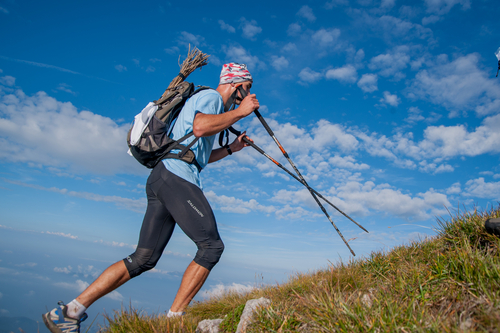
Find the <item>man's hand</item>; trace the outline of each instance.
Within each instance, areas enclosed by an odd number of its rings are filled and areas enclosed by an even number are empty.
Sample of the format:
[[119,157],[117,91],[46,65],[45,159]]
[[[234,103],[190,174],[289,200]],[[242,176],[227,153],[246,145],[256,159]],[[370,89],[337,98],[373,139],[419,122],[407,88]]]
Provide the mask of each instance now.
[[241,134],[229,145],[231,150],[233,153],[239,151],[245,147],[249,146],[249,144],[242,140],[245,137],[252,142],[253,142],[253,140],[246,136],[246,131]]
[[243,117],[245,117],[252,113],[253,111],[258,109],[260,106],[255,94],[250,94],[245,97],[236,110],[238,110]]
[[[253,140],[246,136],[246,132],[244,132],[236,138],[229,146],[231,150],[233,153],[239,151],[245,147],[250,145],[243,140],[245,137],[252,142],[253,142]],[[228,151],[224,148],[220,148],[213,150],[211,154],[209,159],[209,163],[212,163],[222,159],[228,156]]]

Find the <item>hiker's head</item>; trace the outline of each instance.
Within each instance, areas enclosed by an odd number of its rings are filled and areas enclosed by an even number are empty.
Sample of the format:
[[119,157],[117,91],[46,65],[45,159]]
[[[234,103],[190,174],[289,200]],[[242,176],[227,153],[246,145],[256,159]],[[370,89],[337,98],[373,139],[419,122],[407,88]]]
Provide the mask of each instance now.
[[225,102],[234,94],[236,105],[240,102],[242,97],[237,88],[241,86],[244,91],[249,95],[252,85],[253,81],[252,77],[245,64],[233,63],[223,64],[222,70],[220,76],[220,80],[218,90],[221,94]]

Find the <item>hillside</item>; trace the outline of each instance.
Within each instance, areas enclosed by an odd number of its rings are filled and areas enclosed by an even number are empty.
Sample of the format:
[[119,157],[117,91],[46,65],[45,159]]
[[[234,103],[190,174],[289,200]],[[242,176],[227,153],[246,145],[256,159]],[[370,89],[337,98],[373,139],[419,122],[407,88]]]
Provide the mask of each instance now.
[[448,220],[438,219],[438,236],[400,246],[390,251],[373,253],[367,258],[337,264],[310,274],[298,274],[282,285],[265,286],[245,295],[229,294],[191,305],[182,320],[167,320],[163,314],[148,316],[135,309],[119,312],[107,317],[109,323],[104,332],[194,332],[198,322],[204,319],[227,318],[223,324],[227,332],[233,332],[243,305],[247,300],[264,296],[272,300],[272,306],[257,313],[251,332],[464,332],[468,331],[497,332],[500,325],[500,239],[486,232],[483,222],[490,217],[500,217],[500,206],[487,212],[470,212],[458,214]]

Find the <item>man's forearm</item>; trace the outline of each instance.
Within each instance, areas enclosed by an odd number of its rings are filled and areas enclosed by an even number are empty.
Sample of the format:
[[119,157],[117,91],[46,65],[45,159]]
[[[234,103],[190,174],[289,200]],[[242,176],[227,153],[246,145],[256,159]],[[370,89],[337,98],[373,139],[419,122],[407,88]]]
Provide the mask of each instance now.
[[211,154],[209,159],[208,163],[212,163],[220,160],[228,156],[229,154],[226,148],[222,147],[223,148],[214,149]]
[[196,114],[193,124],[193,132],[196,137],[204,137],[213,135],[217,134],[226,129],[236,122],[245,117],[236,110],[225,112],[225,113],[216,115],[200,113]]

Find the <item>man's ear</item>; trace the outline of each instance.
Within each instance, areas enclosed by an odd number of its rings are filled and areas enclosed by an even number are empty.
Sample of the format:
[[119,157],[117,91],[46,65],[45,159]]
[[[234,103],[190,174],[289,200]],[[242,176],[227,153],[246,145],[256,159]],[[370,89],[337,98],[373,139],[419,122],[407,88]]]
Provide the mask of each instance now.
[[244,83],[240,82],[242,83],[229,83],[231,84],[232,92],[236,91],[238,87],[242,85]]

